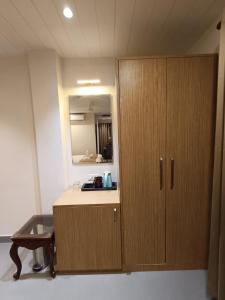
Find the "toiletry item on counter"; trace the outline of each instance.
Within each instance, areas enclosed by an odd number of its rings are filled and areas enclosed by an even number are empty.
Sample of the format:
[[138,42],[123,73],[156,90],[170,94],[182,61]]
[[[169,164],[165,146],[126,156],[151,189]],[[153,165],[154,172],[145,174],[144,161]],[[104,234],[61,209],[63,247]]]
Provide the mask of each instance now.
[[109,171],[105,171],[103,177],[103,187],[106,188],[111,188],[112,186],[112,181],[111,172]]
[[96,163],[101,163],[102,161],[102,155],[100,154],[98,154],[96,159]]
[[94,179],[94,184],[95,188],[102,188],[103,187],[103,183],[102,176],[96,176]]
[[72,186],[73,190],[79,190],[80,188],[80,181],[75,181]]

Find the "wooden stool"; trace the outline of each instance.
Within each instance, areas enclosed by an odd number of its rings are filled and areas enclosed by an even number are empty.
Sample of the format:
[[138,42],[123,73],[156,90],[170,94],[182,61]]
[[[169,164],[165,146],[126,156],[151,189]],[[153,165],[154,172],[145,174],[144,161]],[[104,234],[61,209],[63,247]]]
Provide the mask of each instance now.
[[21,273],[22,267],[21,261],[18,254],[18,248],[23,247],[32,250],[42,247],[44,248],[47,255],[48,260],[50,269],[51,278],[55,278],[54,261],[54,247],[55,243],[53,223],[53,215],[34,215],[22,228],[13,235],[11,239],[13,243],[10,250],[10,255],[13,261],[17,267],[17,272],[13,276],[15,280],[19,279]]

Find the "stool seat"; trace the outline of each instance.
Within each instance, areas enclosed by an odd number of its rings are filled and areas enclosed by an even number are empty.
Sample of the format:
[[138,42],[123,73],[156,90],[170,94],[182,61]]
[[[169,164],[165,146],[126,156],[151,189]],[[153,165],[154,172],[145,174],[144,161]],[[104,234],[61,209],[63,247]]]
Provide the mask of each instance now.
[[21,261],[18,254],[18,248],[22,247],[26,248],[30,250],[34,250],[38,248],[43,247],[47,256],[49,264],[51,275],[53,279],[55,277],[54,262],[54,254],[55,240],[53,222],[53,215],[34,215],[10,238],[13,242],[10,251],[10,255],[13,261],[17,267],[17,272],[13,276],[15,280],[19,279],[21,273],[22,267]]

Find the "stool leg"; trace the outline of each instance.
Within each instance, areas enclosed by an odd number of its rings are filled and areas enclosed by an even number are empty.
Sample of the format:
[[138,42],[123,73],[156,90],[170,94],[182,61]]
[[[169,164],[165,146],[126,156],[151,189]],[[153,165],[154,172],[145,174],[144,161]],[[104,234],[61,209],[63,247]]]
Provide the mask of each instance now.
[[19,246],[14,243],[13,243],[10,250],[10,255],[13,261],[16,265],[17,267],[17,271],[13,276],[15,280],[18,280],[20,276],[22,268],[21,260],[20,259],[18,254],[18,250]]
[[54,243],[49,243],[48,248],[49,261],[50,273],[52,278],[55,278],[56,274],[54,268]]

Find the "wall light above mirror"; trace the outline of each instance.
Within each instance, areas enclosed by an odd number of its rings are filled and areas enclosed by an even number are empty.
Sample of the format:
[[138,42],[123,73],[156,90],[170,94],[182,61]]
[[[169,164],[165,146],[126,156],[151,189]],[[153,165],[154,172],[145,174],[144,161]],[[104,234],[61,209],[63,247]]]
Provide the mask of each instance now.
[[90,79],[88,80],[77,80],[77,84],[82,85],[86,85],[91,84],[89,85],[100,84],[101,82],[101,80],[99,79]]
[[82,164],[113,163],[113,153],[112,130],[111,95],[83,95],[81,96],[70,96],[69,98],[70,130],[71,134],[72,160],[73,164]]

